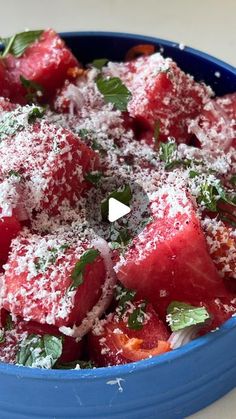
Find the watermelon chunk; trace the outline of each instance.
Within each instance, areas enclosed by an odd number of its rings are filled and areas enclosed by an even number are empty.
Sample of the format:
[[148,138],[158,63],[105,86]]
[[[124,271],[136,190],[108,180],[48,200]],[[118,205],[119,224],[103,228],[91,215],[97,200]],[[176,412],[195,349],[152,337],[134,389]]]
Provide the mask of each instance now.
[[[61,204],[66,203],[73,205],[80,196],[88,189],[92,186],[90,182],[86,181],[84,176],[89,172],[96,170],[99,166],[99,155],[87,146],[68,130],[49,124],[44,120],[37,123],[26,123],[25,127],[20,126],[19,132],[14,132],[12,136],[9,136],[0,143],[0,157],[1,161],[0,176],[11,185],[11,191],[15,187],[20,197],[21,203],[24,203],[26,210],[30,214],[33,210],[40,211],[44,209],[51,213],[57,213]],[[15,180],[16,186],[12,185],[12,179],[8,177],[11,173],[19,175]],[[26,111],[29,112],[28,107],[20,109],[18,117],[22,117]],[[6,204],[6,201],[1,203],[0,205]]]
[[11,241],[17,236],[21,229],[21,225],[15,216],[14,215],[10,217],[4,217],[0,218],[0,266],[6,262],[8,257],[8,254],[10,249]]
[[236,142],[236,125],[235,121],[236,117],[236,94],[230,94],[219,98],[217,98],[206,103],[200,115],[196,119],[189,122],[189,132],[195,135],[200,142],[202,147],[214,150],[214,149],[218,148],[226,150]]
[[150,301],[158,313],[158,305],[161,298],[167,297],[173,300],[181,300],[193,297],[199,301],[203,298],[219,297],[224,296],[226,291],[222,279],[219,275],[208,252],[207,245],[192,203],[184,191],[171,187],[167,188],[163,187],[151,203],[151,211],[153,215],[153,221],[148,224],[140,235],[136,237],[131,245],[115,266],[118,278],[125,287],[138,291],[138,295]]
[[55,94],[56,90],[64,83],[65,79],[73,78],[73,72],[70,70],[80,65],[77,60],[59,36],[52,30],[50,29],[43,32],[39,39],[30,45],[20,57],[15,57],[9,53],[0,64],[0,81],[1,95],[9,98],[14,102],[24,104],[26,103],[26,90],[22,85],[20,78],[21,75],[26,79],[38,84],[43,88],[44,99],[49,100]]
[[84,273],[79,286],[71,290],[72,280],[71,276],[76,264],[84,253],[86,249],[86,245],[78,242],[76,247],[68,247],[64,240],[50,236],[41,237],[36,235],[27,235],[16,238],[12,244],[12,249],[7,264],[4,265],[5,273],[3,277],[2,300],[3,307],[14,315],[16,315],[28,321],[32,320],[42,324],[49,324],[57,327],[71,325],[80,323],[88,311],[95,305],[99,298],[101,293],[101,288],[105,279],[106,273],[102,257],[98,256],[94,262],[86,265]]
[[[152,350],[160,345],[160,349],[163,341],[163,348],[165,347],[165,351],[170,350],[169,346],[167,342],[170,334],[167,328],[164,324],[158,317],[151,304],[148,304],[145,310],[146,315],[144,323],[140,330],[131,329],[128,325],[124,315],[121,320],[115,312],[105,320],[100,321],[89,335],[88,345],[90,358],[99,366],[103,366],[125,364],[135,360],[143,359],[153,355]],[[136,300],[133,305],[133,309],[137,309],[141,302]],[[130,307],[128,312],[132,312],[132,308]]]
[[[153,133],[156,124],[159,123],[159,141],[165,141],[169,136],[173,136],[179,142],[185,142],[189,137],[187,126],[187,119],[196,117],[202,109],[204,103],[209,99],[211,92],[203,83],[196,83],[192,77],[186,74],[170,59],[165,59],[158,53],[149,56],[142,57],[127,63],[110,63],[107,70],[104,70],[105,74],[120,77],[132,94],[132,99],[128,104],[128,110],[130,115],[137,120],[137,124],[140,125],[140,119],[147,122],[145,125],[150,124]],[[145,130],[145,138],[151,139]]]

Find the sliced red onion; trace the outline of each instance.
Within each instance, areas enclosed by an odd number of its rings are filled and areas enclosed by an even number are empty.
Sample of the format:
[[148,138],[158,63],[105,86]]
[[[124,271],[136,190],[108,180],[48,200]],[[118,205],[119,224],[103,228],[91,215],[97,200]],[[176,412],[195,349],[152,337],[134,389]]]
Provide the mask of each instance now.
[[114,294],[114,290],[117,280],[116,275],[113,268],[113,265],[110,253],[110,249],[107,243],[104,239],[101,238],[91,241],[91,245],[99,251],[104,261],[105,266],[106,270],[106,279],[102,290],[102,294],[98,302],[86,316],[83,320],[79,326],[73,326],[73,328],[65,327],[64,326],[59,329],[64,335],[75,337],[78,341],[89,332],[96,322],[103,314],[110,304],[112,300]]

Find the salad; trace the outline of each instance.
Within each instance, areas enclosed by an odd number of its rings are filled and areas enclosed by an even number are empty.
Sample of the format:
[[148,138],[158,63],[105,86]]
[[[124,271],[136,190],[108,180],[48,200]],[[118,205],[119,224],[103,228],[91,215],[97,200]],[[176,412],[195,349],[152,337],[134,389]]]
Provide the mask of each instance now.
[[[0,362],[41,368],[74,369],[118,365],[150,358],[178,348],[199,336],[215,330],[236,312],[236,92],[216,98],[212,89],[181,70],[171,58],[166,58],[151,45],[138,45],[128,50],[123,62],[112,62],[100,56],[91,63],[81,64],[53,29],[21,32],[7,39],[1,37],[0,75]],[[111,197],[132,209],[128,215],[111,223],[108,217],[109,201]]]

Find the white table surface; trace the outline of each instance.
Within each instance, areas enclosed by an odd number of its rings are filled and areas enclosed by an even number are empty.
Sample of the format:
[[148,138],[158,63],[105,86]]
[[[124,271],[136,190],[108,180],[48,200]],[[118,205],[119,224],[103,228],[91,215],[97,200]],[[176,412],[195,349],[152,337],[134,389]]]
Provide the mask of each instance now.
[[[2,36],[8,35],[26,28],[37,29],[52,27],[59,31],[74,30],[105,30],[130,32],[151,35],[179,42],[191,46],[209,53],[236,66],[236,0],[108,0],[0,0],[1,13],[0,18],[0,30]],[[236,389],[226,396],[209,407],[191,417],[191,419],[236,419]]]

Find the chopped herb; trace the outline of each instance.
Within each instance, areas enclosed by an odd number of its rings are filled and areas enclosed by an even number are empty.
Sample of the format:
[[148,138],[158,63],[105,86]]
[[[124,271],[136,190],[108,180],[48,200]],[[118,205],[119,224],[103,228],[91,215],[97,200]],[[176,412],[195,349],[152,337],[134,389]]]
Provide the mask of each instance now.
[[39,336],[32,334],[25,339],[21,342],[17,355],[17,364],[28,366],[40,367],[45,368],[49,368],[53,367],[56,362],[60,357],[62,353],[62,337],[58,337],[50,335]]
[[145,302],[140,303],[138,307],[135,308],[129,316],[128,319],[128,327],[133,330],[140,330],[142,329],[145,317],[145,313],[147,304],[147,302],[143,301]]
[[129,205],[132,198],[132,193],[131,189],[129,185],[125,185],[123,188],[119,189],[116,191],[111,192],[108,197],[101,202],[101,213],[103,221],[107,221],[108,220],[109,200],[110,198],[114,198],[126,205]]
[[72,283],[69,289],[69,291],[74,290],[80,286],[83,282],[84,278],[83,277],[85,269],[87,265],[93,263],[95,260],[100,254],[100,252],[96,249],[88,249],[81,257],[79,261],[76,264],[73,270],[71,275]]
[[220,181],[221,180],[216,179],[216,181],[214,184],[210,184],[206,182],[201,185],[199,197],[198,195],[197,199],[198,203],[203,205],[208,209],[213,212],[217,212],[218,210],[218,201],[222,200],[223,201],[231,205],[235,205],[234,200],[229,197],[226,192]]
[[211,317],[205,307],[197,307],[181,302],[177,301],[173,301],[167,308],[167,314],[166,318],[169,325],[173,333],[180,330],[192,325],[201,324]]
[[74,369],[79,366],[79,369],[91,369],[96,367],[93,361],[77,360],[66,363],[56,363],[56,366],[55,364],[54,369]]
[[234,186],[236,186],[236,174],[232,176],[230,180],[230,183]]
[[5,341],[5,330],[4,329],[0,329],[0,344],[4,343]]
[[20,173],[14,170],[10,170],[8,173],[8,176],[11,177],[20,177],[21,176]]
[[116,288],[116,292],[115,297],[118,302],[118,307],[117,307],[119,315],[122,316],[123,314],[126,310],[128,305],[126,304],[129,302],[133,301],[135,297],[136,293],[136,291],[128,289],[120,285],[119,284]]
[[99,77],[98,77],[96,81],[97,87],[99,91],[104,97],[105,102],[108,103],[112,103],[116,108],[117,109],[121,111],[126,111],[127,109],[128,102],[130,101],[132,96],[131,93],[118,77],[105,78]]
[[232,226],[232,227],[236,228],[236,221],[235,221],[232,219],[226,216],[225,213],[221,212],[219,214],[220,219],[225,222]]
[[85,174],[84,178],[88,181],[94,185],[97,185],[98,184],[100,180],[103,175],[103,173],[98,171],[93,171],[95,172],[89,172],[86,174]]
[[100,70],[106,65],[109,60],[105,58],[100,58],[102,59],[96,59],[92,61],[91,65],[99,70]]
[[[124,249],[131,241],[131,236],[127,228],[124,228],[120,230],[116,230],[114,227],[111,232],[111,238],[112,242],[111,243],[111,247],[113,250],[117,249],[124,250]],[[111,226],[112,228],[112,223]]]
[[48,249],[48,257],[36,257],[33,263],[34,263],[35,267],[37,272],[45,272],[48,268],[51,265],[55,264],[55,263],[59,256],[59,251],[63,252],[69,248],[70,247],[66,244],[62,245],[57,248],[59,249],[53,248]]
[[157,119],[154,125],[154,135],[153,133],[154,139],[154,147],[157,151],[159,148],[159,144],[160,128],[161,122],[158,118],[158,121]]
[[0,123],[0,142],[5,139],[9,136],[13,136],[15,133],[24,129],[24,125],[21,118],[17,118],[18,114],[14,111],[11,112],[7,112],[2,115],[1,114]]
[[176,143],[172,140],[171,140],[166,143],[161,142],[160,145],[160,160],[164,162],[165,164],[165,169],[172,169],[174,165],[176,165],[178,161],[177,159],[176,161],[176,155],[177,147]]
[[28,122],[31,123],[36,122],[34,121],[38,118],[42,118],[44,116],[45,112],[45,108],[41,107],[33,107],[28,114]]
[[191,170],[190,169],[189,174],[190,179],[192,179],[200,175],[199,174],[197,171]]
[[33,31],[27,31],[19,33],[16,34],[11,37],[7,38],[0,38],[0,42],[3,44],[5,49],[1,55],[1,58],[4,58],[7,54],[11,54],[15,56],[15,57],[19,57],[22,56],[26,49],[40,37],[43,32],[43,30],[35,30]]
[[8,314],[6,321],[5,330],[12,330],[14,326],[14,322],[13,322],[11,314]]
[[30,103],[36,103],[38,102],[38,98],[40,95],[41,97],[44,90],[44,88],[39,84],[31,80],[26,79],[26,78],[21,75],[20,74],[20,79],[22,86],[26,89],[27,95],[26,93],[26,98],[29,104]]
[[89,138],[88,137],[91,133],[92,132],[84,128],[83,128],[78,131],[78,135],[83,139]]

